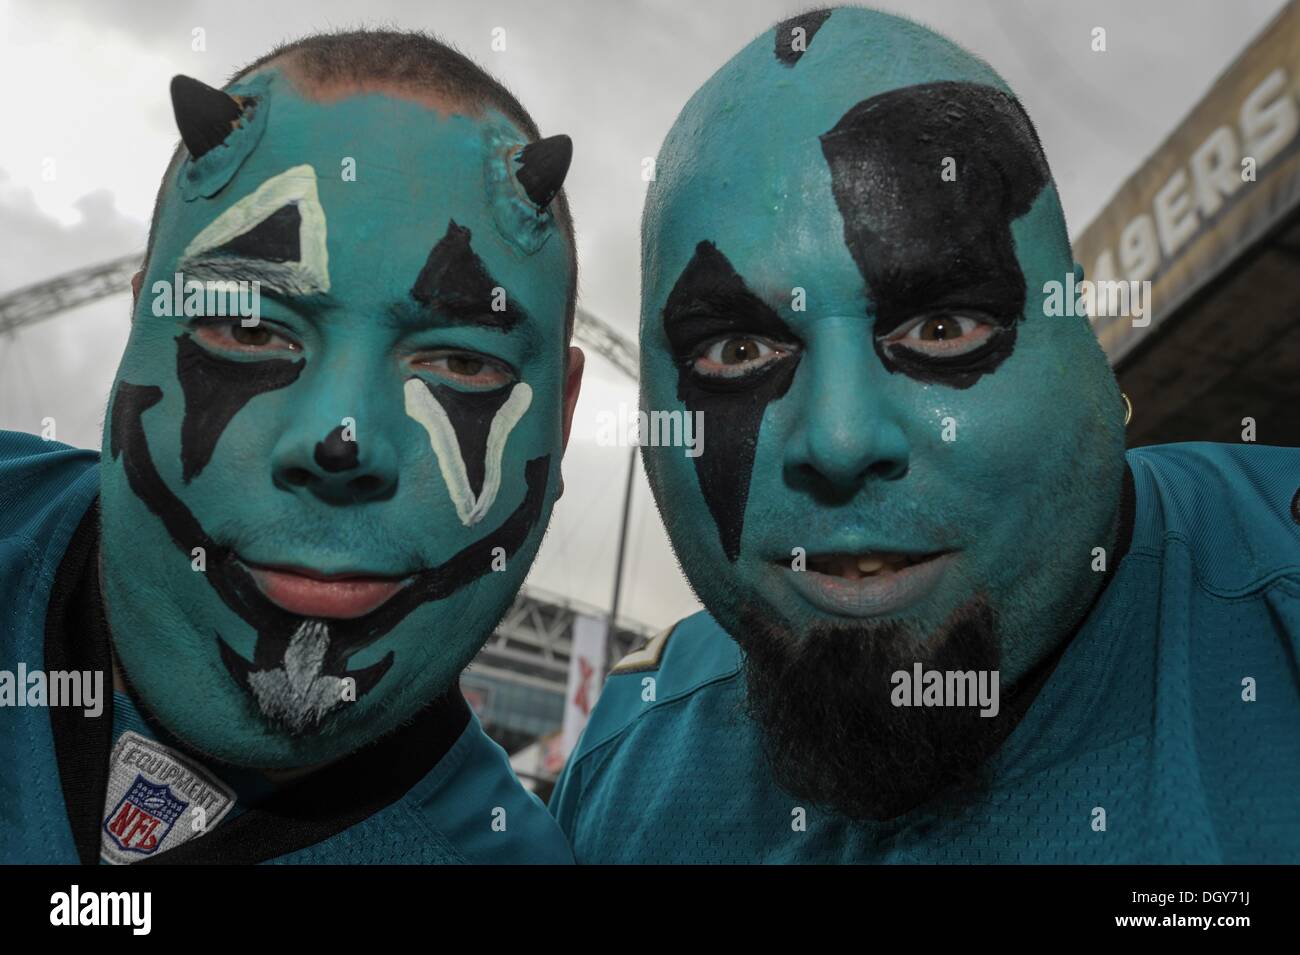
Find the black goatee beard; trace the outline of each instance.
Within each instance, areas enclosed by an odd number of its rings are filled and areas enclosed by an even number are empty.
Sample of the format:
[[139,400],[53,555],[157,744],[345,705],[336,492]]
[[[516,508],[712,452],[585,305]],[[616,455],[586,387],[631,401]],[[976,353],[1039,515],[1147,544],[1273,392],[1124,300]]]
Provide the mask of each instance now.
[[791,795],[859,821],[892,819],[949,790],[978,788],[981,767],[1013,729],[1041,682],[1027,693],[1005,693],[996,716],[980,716],[980,705],[895,707],[891,702],[893,672],[911,672],[918,661],[925,670],[996,671],[1000,661],[996,613],[981,596],[960,607],[939,630],[922,638],[913,629],[894,622],[820,626],[796,636],[774,616],[746,613],[739,642],[745,652],[748,710],[761,729],[764,749],[777,784]]

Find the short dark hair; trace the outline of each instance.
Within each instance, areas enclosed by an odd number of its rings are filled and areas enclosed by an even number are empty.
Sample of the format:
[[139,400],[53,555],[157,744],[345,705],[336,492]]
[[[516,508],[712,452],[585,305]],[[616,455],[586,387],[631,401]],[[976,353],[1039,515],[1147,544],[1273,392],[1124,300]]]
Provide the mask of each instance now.
[[[467,105],[497,108],[533,142],[541,137],[537,126],[522,104],[504,85],[452,46],[424,31],[352,29],[343,31],[314,33],[282,44],[240,69],[227,80],[226,86],[277,60],[283,60],[291,76],[313,83],[386,81],[415,92],[430,92]],[[566,245],[571,266],[566,301],[566,341],[572,337],[577,295],[577,258],[574,225],[565,193],[562,188],[551,205]],[[177,146],[155,200],[143,266],[147,271],[168,179],[183,153],[183,145]]]

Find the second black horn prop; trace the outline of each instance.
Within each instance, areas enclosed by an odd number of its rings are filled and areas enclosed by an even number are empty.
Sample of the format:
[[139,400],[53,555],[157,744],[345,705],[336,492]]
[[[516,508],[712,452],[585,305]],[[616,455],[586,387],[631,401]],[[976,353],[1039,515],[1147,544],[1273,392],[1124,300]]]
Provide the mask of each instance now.
[[539,212],[545,211],[561,189],[572,159],[573,145],[569,135],[559,134],[526,145],[515,154],[516,177],[529,199],[537,208]]

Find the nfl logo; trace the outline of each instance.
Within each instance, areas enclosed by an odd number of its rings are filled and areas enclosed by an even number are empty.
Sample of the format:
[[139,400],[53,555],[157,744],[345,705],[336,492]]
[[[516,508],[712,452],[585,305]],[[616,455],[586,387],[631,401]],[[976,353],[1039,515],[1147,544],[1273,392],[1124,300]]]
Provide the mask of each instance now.
[[186,809],[189,804],[174,796],[167,785],[154,785],[138,774],[123,799],[104,821],[104,828],[109,836],[122,850],[148,855],[156,851],[176,821]]

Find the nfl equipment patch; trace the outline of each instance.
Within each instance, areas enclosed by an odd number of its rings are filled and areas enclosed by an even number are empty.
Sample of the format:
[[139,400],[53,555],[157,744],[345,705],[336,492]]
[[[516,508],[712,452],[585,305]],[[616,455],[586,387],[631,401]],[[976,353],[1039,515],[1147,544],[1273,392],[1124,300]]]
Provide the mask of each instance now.
[[235,803],[235,794],[227,785],[188,758],[154,740],[129,730],[118,739],[112,751],[101,841],[101,859],[111,864],[127,864],[161,853],[212,829],[226,816]]

